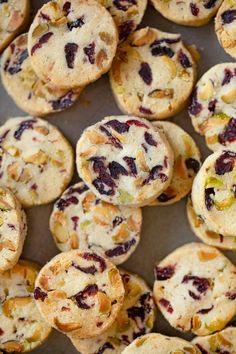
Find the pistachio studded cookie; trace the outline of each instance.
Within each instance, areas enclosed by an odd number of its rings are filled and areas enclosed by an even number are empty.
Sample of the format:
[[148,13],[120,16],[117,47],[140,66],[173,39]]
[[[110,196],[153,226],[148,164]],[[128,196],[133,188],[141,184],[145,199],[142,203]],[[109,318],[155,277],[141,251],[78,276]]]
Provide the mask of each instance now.
[[59,197],[67,186],[71,179],[73,174],[73,153],[71,145],[69,143],[56,127],[43,120],[33,117],[26,117],[22,118],[13,118],[8,120],[0,129],[0,184],[9,188],[14,192],[23,206],[27,207],[49,203]]
[[0,315],[1,319],[0,324],[0,349],[7,353],[19,352],[22,353],[31,351],[41,345],[48,337],[51,331],[50,326],[44,321],[39,312],[35,303],[33,295],[35,282],[39,269],[34,263],[20,260],[12,269],[1,273],[0,282],[0,296],[1,300],[0,305]]
[[176,114],[184,108],[187,100],[191,93],[195,80],[195,64],[190,54],[184,45],[179,34],[172,34],[162,32],[153,28],[146,27],[135,32],[123,43],[119,47],[110,72],[110,80],[112,89],[117,102],[123,112],[150,119],[160,119],[170,117]]
[[83,181],[80,182],[68,188],[55,204],[50,220],[50,229],[57,247],[62,251],[68,251],[72,249],[89,249],[94,252],[98,252],[107,257],[115,264],[120,264],[127,260],[139,244],[142,220],[142,213],[140,208],[131,208],[123,206],[116,206],[107,203],[97,198],[93,192],[85,185]]
[[48,114],[61,111],[72,106],[74,102],[78,99],[81,89],[73,90],[67,90],[52,88],[39,79],[32,68],[30,59],[28,55],[27,44],[27,34],[22,34],[13,41],[3,53],[1,64],[1,74],[2,82],[6,90],[11,97],[20,108],[30,114],[36,116],[44,116]]
[[0,272],[10,269],[17,263],[22,251],[23,246],[25,238],[27,231],[26,216],[20,204],[14,195],[9,189],[0,186]]
[[99,198],[105,201],[116,205],[137,206],[147,205],[162,193],[167,188],[171,181],[173,166],[173,153],[165,137],[161,131],[154,129],[153,125],[146,120],[130,116],[112,116],[105,118],[100,122],[86,129],[77,143],[77,164],[78,174],[95,194]]
[[107,354],[120,354],[124,348],[136,338],[150,332],[153,327],[155,316],[155,307],[152,294],[145,282],[137,275],[121,270],[120,272],[125,290],[124,304],[115,321],[109,329],[101,335],[90,339],[81,339],[71,338],[72,342],[78,351],[82,353],[91,354],[101,353],[105,352]]
[[29,30],[28,47],[31,63],[34,70],[40,79],[54,86],[69,89],[85,85],[96,80],[103,74],[109,70],[116,52],[118,40],[118,35],[116,26],[109,12],[95,0],[80,0],[74,1],[58,0],[46,3],[38,12]]
[[36,286],[34,296],[39,309],[46,321],[53,327],[62,332],[77,338],[90,338],[99,335],[105,331],[111,326],[122,307],[124,298],[124,288],[121,277],[117,268],[107,259],[95,253],[89,251],[81,251],[73,250],[71,251],[62,253],[56,256],[42,268],[36,281]]
[[218,249],[199,243],[190,243],[177,249],[156,265],[155,270],[154,297],[160,310],[172,327],[184,332],[190,331],[197,335],[208,335],[216,331],[223,329],[227,324],[236,314],[236,278],[235,276],[236,268]]
[[162,129],[167,138],[174,153],[174,162],[173,175],[171,183],[167,189],[151,204],[154,205],[167,205],[172,204],[178,201],[186,196],[190,191],[192,186],[193,180],[200,167],[200,153],[198,148],[196,144],[190,135],[177,125],[173,123],[169,122],[161,122],[157,121],[152,124],[159,129]]
[[194,129],[199,133],[205,137],[206,143],[209,148],[214,151],[218,150],[220,148],[236,146],[236,121],[235,117],[236,105],[236,63],[223,63],[221,64],[217,64],[205,73],[198,82],[193,92],[189,108],[189,114],[191,118]]

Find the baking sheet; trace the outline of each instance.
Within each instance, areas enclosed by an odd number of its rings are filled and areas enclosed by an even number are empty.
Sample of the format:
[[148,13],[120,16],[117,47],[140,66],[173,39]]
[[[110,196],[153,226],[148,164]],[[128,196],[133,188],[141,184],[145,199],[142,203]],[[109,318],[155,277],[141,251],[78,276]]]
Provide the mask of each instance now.
[[[136,251],[127,262],[122,265],[126,269],[140,274],[152,288],[154,280],[153,272],[154,262],[159,261],[176,248],[186,243],[198,240],[191,231],[186,217],[186,199],[172,206],[158,207],[143,207],[143,225],[141,241]],[[70,141],[74,147],[83,130],[88,126],[94,124],[105,116],[121,114],[112,95],[107,76],[103,76],[100,80],[86,88],[79,101],[70,109],[61,113],[48,116],[49,122],[56,125]],[[209,25],[198,28],[190,28],[177,25],[165,19],[149,5],[141,26],[151,26],[167,32],[180,33],[187,44],[195,44],[200,52],[201,58],[198,64],[198,77],[215,64],[234,61],[223,50],[219,45],[214,30],[213,20]],[[58,253],[49,231],[48,223],[52,205],[33,208],[27,211],[29,229],[22,257],[35,261],[43,265]],[[45,344],[32,353],[38,354],[73,354],[78,353],[65,335],[54,331]],[[27,115],[18,109],[3,88],[0,81],[0,124],[4,123],[7,118]],[[194,132],[187,112],[183,111],[171,120],[178,124],[191,134],[197,143],[204,159],[210,152],[205,145],[204,139]],[[171,328],[167,321],[163,319],[162,315],[158,312],[157,319],[154,330],[169,335],[176,335],[186,338],[192,338],[188,335],[183,335]],[[41,0],[32,0],[32,16],[45,1]],[[236,261],[236,253],[226,252],[230,259]],[[76,182],[76,173],[73,181]]]

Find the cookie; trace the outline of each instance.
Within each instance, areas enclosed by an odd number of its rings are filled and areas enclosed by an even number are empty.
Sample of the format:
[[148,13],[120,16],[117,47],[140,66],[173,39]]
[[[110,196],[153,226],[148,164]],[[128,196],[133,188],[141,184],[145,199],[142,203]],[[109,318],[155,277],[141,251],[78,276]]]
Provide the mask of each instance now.
[[13,41],[4,52],[1,61],[1,74],[2,82],[7,92],[18,106],[24,111],[34,116],[44,116],[50,113],[53,113],[61,111],[71,107],[78,98],[82,89],[72,90],[67,90],[52,88],[39,79],[32,68],[30,59],[28,55],[27,44],[27,34],[22,34]]
[[88,249],[92,252],[99,252],[105,257],[109,258],[114,264],[120,264],[126,261],[136,248],[139,242],[142,222],[142,213],[140,208],[131,208],[123,206],[116,206],[107,203],[97,198],[93,192],[92,193],[82,180],[66,190],[59,200],[55,203],[53,211],[50,218],[50,228],[55,242],[60,251],[64,252],[73,249]]
[[162,313],[171,326],[183,332],[190,331],[197,335],[208,335],[216,331],[223,329],[227,324],[236,314],[236,278],[235,276],[236,268],[218,249],[199,243],[190,243],[177,249],[156,265],[155,270],[154,297],[159,308]]
[[173,153],[163,133],[157,130],[146,120],[130,116],[112,116],[105,118],[100,122],[86,129],[77,143],[77,164],[78,174],[95,194],[99,198],[105,201],[116,205],[137,206],[142,206],[150,203],[167,188],[171,181],[173,166]]
[[14,38],[24,27],[28,21],[30,9],[30,0],[2,0],[0,3],[0,25],[1,23],[0,30],[0,53]]
[[9,189],[0,186],[0,272],[10,269],[17,263],[22,251],[23,246],[27,231],[26,216],[20,204],[14,195]]
[[11,189],[24,207],[29,207],[48,203],[58,198],[67,186],[71,179],[73,174],[73,152],[72,148],[68,142],[56,127],[43,120],[33,117],[25,117],[23,118],[13,118],[8,120],[5,124],[0,127],[0,185],[5,186]]
[[132,114],[149,119],[159,119],[171,117],[183,109],[191,93],[195,81],[196,67],[194,62],[190,54],[184,45],[179,34],[172,34],[162,32],[153,28],[146,27],[135,32],[123,43],[119,47],[110,72],[110,81],[114,96],[121,110],[125,113]]
[[189,108],[189,114],[191,118],[194,129],[199,133],[205,137],[206,143],[210,150],[216,151],[221,148],[236,146],[236,121],[235,117],[236,101],[236,63],[223,63],[221,64],[217,64],[205,73],[198,82],[193,92]]
[[34,295],[38,308],[45,319],[51,326],[64,333],[80,338],[88,338],[99,335],[112,325],[120,310],[123,304],[124,296],[124,288],[121,277],[118,270],[109,260],[89,251],[81,251],[74,250],[62,253],[56,256],[42,268],[36,281],[36,286]]
[[95,0],[83,0],[71,1],[60,0],[56,1],[51,1],[43,5],[37,14],[29,30],[28,48],[32,66],[39,78],[53,86],[69,89],[85,85],[96,80],[103,74],[109,70],[116,51],[118,40],[118,35],[115,23],[107,10]]
[[193,339],[192,343],[197,346],[200,350],[201,353],[206,354],[222,353],[223,354],[232,354],[236,353],[236,328],[234,327],[229,327],[219,332],[218,332],[210,336],[201,337],[197,337]]
[[35,282],[39,269],[34,263],[20,260],[12,269],[1,274],[0,281],[0,296],[1,300],[0,305],[0,314],[1,318],[0,325],[0,349],[7,353],[18,352],[22,353],[30,351],[41,345],[48,337],[51,331],[50,327],[43,319],[40,314],[34,301],[33,294]]
[[190,191],[192,187],[193,180],[200,167],[200,153],[198,148],[196,144],[190,135],[177,125],[173,123],[169,122],[160,122],[158,121],[153,123],[154,127],[156,127],[163,130],[163,132],[167,138],[174,153],[174,162],[173,175],[171,183],[167,189],[151,204],[154,205],[169,205],[179,201],[187,195]]
[[101,335],[90,339],[79,339],[71,338],[73,344],[78,351],[85,354],[93,354],[105,352],[107,354],[120,354],[126,346],[132,342],[136,338],[150,332],[153,327],[155,316],[155,307],[152,294],[150,290],[142,278],[134,274],[128,272],[124,270],[120,270],[121,275],[125,290],[124,304],[115,321],[109,329]]
[[223,235],[210,230],[202,218],[196,214],[192,204],[191,198],[189,198],[187,204],[187,214],[190,225],[193,232],[200,240],[209,245],[212,246],[225,250],[230,250],[235,251],[236,249],[236,236],[225,236]]

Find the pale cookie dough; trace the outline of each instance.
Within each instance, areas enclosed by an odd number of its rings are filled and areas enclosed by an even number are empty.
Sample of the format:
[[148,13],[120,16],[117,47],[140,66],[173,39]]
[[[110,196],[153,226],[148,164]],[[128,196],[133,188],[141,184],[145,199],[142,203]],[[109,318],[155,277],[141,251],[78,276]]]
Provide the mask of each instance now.
[[198,82],[193,92],[189,108],[189,114],[191,118],[194,129],[199,133],[205,137],[206,143],[209,148],[214,151],[226,147],[236,147],[236,82],[236,63],[222,63],[214,66],[205,73]]
[[126,261],[134,251],[139,244],[142,221],[142,213],[140,208],[131,208],[123,206],[116,206],[107,203],[97,198],[93,192],[86,186],[84,182],[81,181],[66,190],[55,204],[50,219],[50,229],[57,247],[63,252],[73,249],[89,249],[93,252],[98,252],[109,259],[115,264],[120,264]]
[[193,86],[195,82],[196,70],[196,66],[189,52],[184,45],[179,34],[175,34],[165,33],[153,28],[146,27],[137,31],[130,35],[126,41],[120,45],[113,63],[110,73],[110,82],[116,101],[123,112],[150,119],[161,119],[173,116],[183,109],[192,91]]
[[32,66],[39,78],[51,85],[67,89],[83,86],[98,79],[103,74],[109,70],[116,52],[118,40],[118,35],[116,26],[109,12],[95,0],[83,0],[71,1],[60,0],[47,2],[38,12],[29,30],[28,48]]
[[2,82],[7,92],[18,106],[24,111],[34,116],[44,116],[50,113],[53,113],[61,111],[71,107],[78,98],[82,89],[78,88],[77,90],[67,90],[52,88],[39,79],[32,68],[30,59],[28,55],[27,42],[28,34],[22,34],[13,41],[4,52],[1,61],[1,74]]
[[219,251],[215,248],[199,243],[191,243],[177,249],[169,255],[156,266],[154,271],[156,280],[154,284],[154,297],[159,308],[170,325],[183,332],[190,331],[197,335],[208,335],[216,331],[223,329],[227,324],[236,314],[236,267]]
[[29,207],[48,203],[56,199],[66,188],[72,177],[74,163],[72,146],[69,143],[56,127],[43,120],[33,117],[27,117],[23,118],[13,118],[8,120],[4,125],[0,127],[0,185],[5,186],[11,189],[24,207]]
[[51,328],[42,318],[38,310],[33,297],[35,282],[39,269],[34,263],[20,260],[14,267],[14,268],[1,274],[0,281],[0,319],[0,349],[7,353],[22,353],[31,351],[41,345],[47,338],[51,332]]
[[192,137],[186,132],[182,128],[175,124],[170,122],[162,122],[158,121],[153,123],[154,127],[156,127],[163,130],[163,132],[167,138],[174,153],[174,162],[173,175],[171,183],[167,189],[150,205],[169,205],[177,202],[186,196],[190,191],[192,187],[193,180],[199,169],[201,164],[200,159],[200,153],[198,148]]
[[154,129],[153,125],[146,120],[130,116],[113,116],[105,118],[100,122],[86,129],[77,143],[77,167],[79,175],[95,194],[98,198],[116,205],[137,206],[147,205],[151,202],[167,188],[171,180],[173,168],[173,153],[165,137],[161,131]]
[[62,332],[77,338],[90,338],[99,335],[105,331],[111,326],[118,314],[123,304],[124,296],[124,288],[121,277],[118,270],[109,260],[89,251],[81,251],[73,250],[71,251],[62,253],[56,256],[42,268],[36,281],[36,286],[34,296],[38,307],[45,320],[53,327]]
[[8,189],[4,187],[0,187],[0,272],[10,269],[17,263],[22,251],[27,231],[26,216],[20,204],[12,192]]
[[142,278],[134,274],[121,270],[120,271],[125,290],[124,304],[115,321],[109,329],[101,335],[90,339],[81,339],[71,338],[73,344],[78,351],[84,354],[95,354],[99,353],[112,354],[120,354],[126,346],[130,344],[134,339],[148,333],[152,330],[155,319],[155,307],[152,294],[150,290]]

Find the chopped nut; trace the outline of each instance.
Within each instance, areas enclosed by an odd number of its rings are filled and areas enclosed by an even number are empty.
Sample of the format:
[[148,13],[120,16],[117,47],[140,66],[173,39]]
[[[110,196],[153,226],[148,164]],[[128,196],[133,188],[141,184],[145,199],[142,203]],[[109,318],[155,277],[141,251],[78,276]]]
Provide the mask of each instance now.
[[124,332],[128,330],[130,326],[130,320],[125,313],[121,312],[120,312],[117,317],[116,320],[116,328],[117,332]]
[[199,90],[199,98],[202,100],[208,100],[212,97],[214,92],[214,88],[211,80],[207,80],[209,81],[206,81],[204,86],[202,86]]
[[74,331],[81,328],[82,326],[80,324],[76,323],[64,323],[60,322],[58,318],[57,317],[54,319],[54,323],[56,327],[60,330],[64,332],[69,332]]
[[33,163],[31,164],[41,165],[47,163],[48,159],[49,158],[47,154],[41,150],[40,151],[32,155],[24,157],[24,161],[27,163]]
[[83,210],[85,213],[90,211],[91,207],[91,206],[95,200],[96,198],[96,197],[93,192],[89,192],[85,195],[87,196],[83,199],[82,204]]
[[137,161],[142,171],[147,172],[151,171],[150,170],[148,165],[146,161],[144,151],[142,149],[138,149],[136,156]]
[[217,252],[212,251],[211,253],[209,250],[209,252],[201,250],[201,251],[198,252],[198,254],[199,260],[203,262],[210,261],[218,257],[218,256]]
[[193,315],[192,322],[192,327],[193,331],[195,331],[201,328],[201,321],[199,316],[195,315],[194,317]]
[[132,45],[137,46],[141,46],[153,43],[155,41],[156,37],[156,35],[154,31],[148,27],[139,32],[134,34],[132,40]]
[[112,68],[111,70],[113,78],[117,85],[118,84],[120,87],[123,83],[121,76],[121,67],[122,63],[120,59],[115,58],[113,62]]
[[109,271],[109,279],[112,285],[116,285],[116,284],[120,278],[119,272],[118,269],[112,269],[110,270]]
[[236,88],[234,88],[232,89],[223,95],[222,94],[221,98],[225,103],[230,104],[234,102],[236,98]]
[[100,70],[101,69],[103,68],[103,63],[106,59],[107,61],[107,55],[106,53],[102,48],[98,53],[96,57],[96,64]]
[[60,300],[67,299],[67,294],[63,291],[56,290],[54,291],[50,291],[48,294],[48,298],[51,299]]
[[23,18],[21,14],[21,11],[14,11],[12,15],[11,16],[10,20],[7,27],[7,31],[9,32],[13,32],[17,30],[22,24],[23,22]]
[[102,292],[98,292],[97,297],[98,297],[99,305],[99,311],[102,313],[109,313],[111,309],[111,302],[109,298],[106,294]]
[[57,222],[55,222],[53,226],[53,231],[52,229],[53,234],[56,239],[58,243],[62,243],[62,244],[67,242],[69,238],[69,235],[67,230],[61,223]]
[[107,45],[111,45],[113,43],[113,39],[111,35],[107,32],[101,32],[100,31],[99,36],[103,42],[104,41]]
[[23,307],[27,305],[31,302],[32,302],[32,298],[30,297],[14,297],[16,298],[11,298],[7,300],[3,303],[3,312],[5,316],[10,317],[12,316],[12,312],[17,309],[19,309],[19,307]]
[[166,55],[164,55],[160,57],[169,68],[169,70],[171,74],[172,79],[174,79],[176,77],[177,73],[177,67],[175,62],[170,58]]
[[9,342],[1,343],[1,349],[6,351],[7,353],[22,352],[24,351],[24,348],[22,344],[16,341],[7,341]]
[[38,37],[42,35],[42,34],[47,32],[49,29],[49,25],[46,23],[41,23],[33,30],[32,35],[34,37]]
[[7,167],[7,173],[10,178],[16,181],[18,181],[20,177],[20,172],[18,171],[19,165],[18,161],[14,162]]
[[71,249],[78,249],[79,247],[79,238],[77,234],[76,233],[72,233],[70,236],[70,243]]
[[101,134],[97,133],[94,131],[89,131],[86,133],[86,137],[89,139],[92,144],[105,144],[108,140],[109,139],[105,136]]
[[120,243],[124,242],[128,237],[129,236],[129,232],[126,224],[121,224],[119,228],[119,230],[112,238],[115,242]]
[[0,242],[0,251],[4,250],[2,249],[7,249],[13,252],[16,251],[16,247],[13,243],[12,241],[8,240]]
[[172,99],[174,95],[174,90],[172,89],[158,89],[154,90],[148,94],[149,97],[154,98],[160,99],[163,98],[168,98]]

